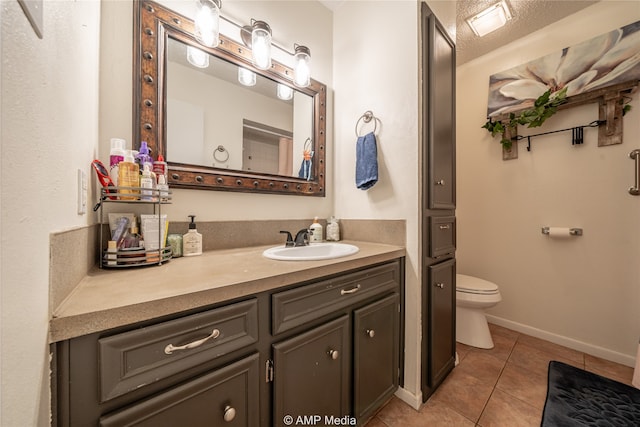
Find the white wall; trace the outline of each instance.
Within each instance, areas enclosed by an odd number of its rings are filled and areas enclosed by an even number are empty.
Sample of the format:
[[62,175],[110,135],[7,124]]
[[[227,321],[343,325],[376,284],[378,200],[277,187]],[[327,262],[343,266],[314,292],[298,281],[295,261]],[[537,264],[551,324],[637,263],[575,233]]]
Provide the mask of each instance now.
[[[407,232],[406,241],[406,322],[405,381],[406,399],[415,405],[421,403],[420,380],[421,304],[420,281],[419,234],[420,134],[419,127],[420,93],[419,83],[420,77],[419,42],[420,1],[346,1],[334,13],[335,151],[332,161],[335,166],[335,208],[338,218],[405,219]],[[355,187],[355,125],[366,110],[371,110],[379,120],[377,131],[379,174],[379,182],[366,192]],[[441,13],[445,27],[451,28],[451,16],[455,17],[455,2],[435,2],[434,13]],[[371,123],[362,127],[361,135],[374,128]]]
[[38,39],[16,1],[1,1],[1,47],[2,67],[1,74],[2,152],[0,172],[0,197],[3,207],[0,230],[2,241],[1,255],[1,349],[0,392],[2,396],[0,422],[1,426],[49,426],[49,361],[48,357],[49,285],[49,232],[87,225],[87,217],[76,214],[76,175],[78,167],[89,173],[89,165],[97,150],[98,108],[98,65],[100,10],[98,2],[45,2],[43,6],[44,38]]
[[[458,68],[457,83],[458,271],[492,280],[500,286],[503,301],[490,312],[495,322],[616,361],[631,364],[640,334],[640,242],[638,231],[640,223],[640,197],[629,196],[626,189],[633,184],[633,163],[627,154],[640,146],[640,106],[637,93],[633,97],[633,109],[624,119],[624,144],[597,148],[597,130],[586,129],[584,146],[571,147],[571,133],[562,133],[532,139],[532,152],[527,152],[523,141],[519,146],[519,160],[502,161],[500,145],[481,126],[485,123],[489,76],[625,25],[640,19],[638,2],[604,1]],[[532,133],[586,124],[598,118],[597,103],[560,112],[538,129],[528,130]],[[583,227],[585,236],[564,240],[556,240],[543,236],[540,230],[542,226]]]
[[[331,157],[333,150],[332,130],[333,104],[332,51],[333,45],[331,12],[316,1],[262,1],[224,0],[221,13],[247,25],[251,18],[267,21],[272,28],[274,41],[292,51],[294,42],[310,47],[312,59],[312,77],[327,85],[327,140],[326,155]],[[174,190],[172,204],[167,210],[170,221],[187,221],[187,215],[196,213],[198,221],[244,220],[263,219],[298,219],[318,217],[327,218],[333,214],[332,173],[333,165],[328,161],[326,175],[327,196],[323,198],[277,195],[268,195],[196,190]],[[101,65],[101,105],[106,107],[100,111],[100,159],[108,159],[110,137],[125,137],[130,147],[132,134],[131,121],[131,76],[132,34],[127,26],[123,32],[122,22],[132,22],[132,6],[130,1],[102,1],[103,49],[110,54]],[[283,55],[282,62],[290,58]]]

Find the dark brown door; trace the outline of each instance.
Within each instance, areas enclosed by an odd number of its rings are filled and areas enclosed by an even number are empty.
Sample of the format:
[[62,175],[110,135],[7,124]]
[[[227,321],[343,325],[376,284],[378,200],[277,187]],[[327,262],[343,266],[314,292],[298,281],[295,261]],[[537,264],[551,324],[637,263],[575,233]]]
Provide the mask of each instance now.
[[428,338],[431,350],[430,361],[430,383],[433,388],[441,382],[449,371],[453,368],[455,359],[455,259],[450,259],[429,267],[430,299],[430,318],[431,330]]
[[398,359],[399,333],[399,296],[395,294],[354,311],[354,414],[357,419],[365,419],[388,398],[394,393],[398,386]]
[[350,349],[349,317],[345,315],[340,318],[284,341],[273,345],[274,367],[274,426],[292,425],[283,422],[287,416],[295,424],[298,417],[320,416],[323,421],[325,416],[339,417],[349,415],[350,377],[351,354]]

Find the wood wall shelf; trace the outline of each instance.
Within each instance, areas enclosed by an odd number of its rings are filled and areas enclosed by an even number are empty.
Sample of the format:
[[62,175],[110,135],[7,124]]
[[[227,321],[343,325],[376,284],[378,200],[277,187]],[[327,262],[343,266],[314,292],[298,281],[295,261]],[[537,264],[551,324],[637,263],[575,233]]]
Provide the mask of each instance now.
[[[637,89],[640,84],[640,80],[634,80],[614,85],[569,97],[565,103],[558,107],[558,111],[581,105],[598,102],[599,106],[599,120],[607,123],[599,127],[598,134],[598,146],[607,146],[623,143],[623,117],[622,110],[624,106],[624,99],[630,97]],[[514,142],[509,149],[503,148],[503,160],[509,160],[518,158],[518,152],[517,141]],[[503,138],[513,139],[517,134],[517,128],[510,128],[505,126],[505,131]],[[510,113],[506,113],[494,118],[495,121],[508,122]],[[518,114],[521,110],[512,112]]]

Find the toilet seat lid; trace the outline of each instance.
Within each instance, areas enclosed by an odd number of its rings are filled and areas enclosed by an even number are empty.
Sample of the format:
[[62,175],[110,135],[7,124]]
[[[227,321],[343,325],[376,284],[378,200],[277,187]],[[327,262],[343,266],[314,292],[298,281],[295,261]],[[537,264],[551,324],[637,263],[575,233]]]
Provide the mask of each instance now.
[[456,291],[480,294],[493,294],[498,293],[498,286],[494,283],[475,277],[465,275],[461,274],[456,274]]

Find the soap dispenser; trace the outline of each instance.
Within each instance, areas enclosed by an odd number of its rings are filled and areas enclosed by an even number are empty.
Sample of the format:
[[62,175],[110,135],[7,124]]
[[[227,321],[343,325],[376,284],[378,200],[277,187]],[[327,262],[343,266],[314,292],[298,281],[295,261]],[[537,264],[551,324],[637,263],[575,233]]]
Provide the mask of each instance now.
[[196,228],[195,219],[195,215],[189,215],[191,221],[189,225],[189,229],[187,233],[183,235],[183,247],[182,256],[191,256],[202,255],[202,235],[197,232]]
[[323,229],[322,225],[318,222],[318,217],[315,217],[313,222],[310,227],[311,235],[309,239],[309,241],[313,243],[317,243],[322,242],[323,238]]

